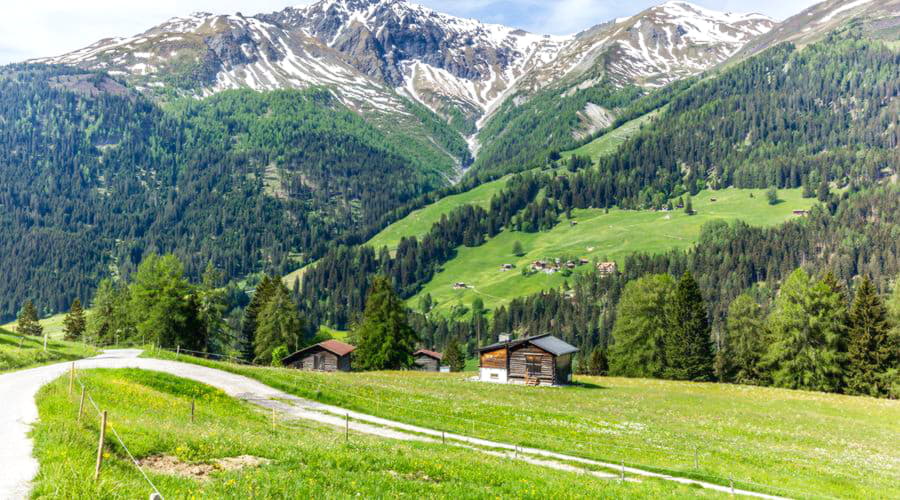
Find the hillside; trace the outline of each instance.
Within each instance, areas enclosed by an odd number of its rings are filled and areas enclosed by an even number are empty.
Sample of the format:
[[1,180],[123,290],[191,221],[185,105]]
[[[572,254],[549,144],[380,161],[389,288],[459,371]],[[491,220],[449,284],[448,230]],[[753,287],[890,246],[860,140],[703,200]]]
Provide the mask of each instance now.
[[75,360],[95,355],[98,350],[82,344],[67,342],[57,339],[48,340],[46,352],[44,351],[43,338],[21,336],[0,328],[0,372],[25,368],[48,363]]
[[6,181],[0,187],[0,318],[11,319],[27,297],[35,301],[43,314],[65,311],[76,296],[85,303],[102,274],[130,272],[146,251],[175,251],[184,257],[190,273],[197,276],[210,260],[232,279],[257,270],[295,267],[295,260],[322,251],[329,241],[343,232],[376,223],[386,213],[420,195],[445,185],[456,167],[439,149],[422,143],[401,128],[378,128],[344,106],[323,89],[258,92],[237,89],[202,100],[181,100],[162,107],[104,75],[57,67],[31,65],[5,67],[0,74],[0,173]]
[[895,401],[745,386],[599,377],[579,377],[575,387],[542,388],[476,383],[465,380],[470,374],[441,374],[394,372],[318,374],[293,370],[249,367],[182,358],[254,378],[286,392],[390,419],[490,439],[503,439],[526,446],[530,446],[703,479],[727,485],[732,478],[735,486],[794,498],[896,496],[898,455],[891,438],[899,432],[900,405]]
[[[532,233],[505,231],[481,246],[471,248],[463,247],[419,293],[408,300],[408,305],[416,310],[422,296],[429,294],[437,305],[432,311],[449,317],[456,306],[470,307],[475,298],[480,298],[489,310],[506,304],[515,298],[561,287],[566,282],[572,283],[575,279],[561,272],[549,275],[542,272],[523,275],[533,261],[559,259],[563,261],[587,259],[592,263],[576,268],[575,273],[596,273],[595,262],[615,261],[622,267],[625,257],[635,253],[659,254],[675,249],[689,249],[697,242],[703,225],[711,221],[730,221],[741,220],[755,226],[773,226],[796,217],[792,210],[808,209],[817,201],[801,198],[801,190],[781,190],[778,197],[784,201],[774,206],[768,204],[763,190],[728,189],[717,191],[703,191],[693,198],[693,206],[698,215],[688,216],[681,209],[670,212],[611,209],[607,215],[602,209],[573,210],[571,220],[563,219],[552,230]],[[512,250],[515,242],[520,242],[525,252],[521,257],[514,256]],[[471,288],[455,290],[454,283],[462,282]],[[500,270],[505,263],[516,267],[510,271]]]

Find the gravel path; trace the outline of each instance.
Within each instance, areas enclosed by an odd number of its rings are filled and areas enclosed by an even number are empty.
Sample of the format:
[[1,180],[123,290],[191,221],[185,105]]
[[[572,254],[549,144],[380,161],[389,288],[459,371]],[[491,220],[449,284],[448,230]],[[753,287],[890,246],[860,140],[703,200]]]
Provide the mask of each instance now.
[[[348,415],[350,430],[393,439],[438,442],[446,438],[450,444],[554,469],[579,472],[607,479],[616,478],[621,469],[619,465],[591,460],[538,449],[517,447],[513,445],[452,434],[384,419],[296,397],[270,387],[247,377],[193,364],[139,357],[141,350],[110,350],[97,357],[74,362],[77,369],[108,368],[135,368],[163,372],[204,383],[217,388],[229,395],[268,409],[274,409],[289,418],[303,419],[340,427],[346,426]],[[34,396],[42,386],[63,375],[70,369],[71,363],[61,363],[0,375],[0,441],[4,446],[0,447],[0,499],[28,498],[30,482],[38,470],[38,464],[32,455],[32,441],[27,435],[38,416]],[[632,478],[636,476],[690,484],[722,492],[768,499],[781,498],[704,482],[626,467],[624,471]],[[572,465],[579,463],[615,471],[610,473],[581,469]]]

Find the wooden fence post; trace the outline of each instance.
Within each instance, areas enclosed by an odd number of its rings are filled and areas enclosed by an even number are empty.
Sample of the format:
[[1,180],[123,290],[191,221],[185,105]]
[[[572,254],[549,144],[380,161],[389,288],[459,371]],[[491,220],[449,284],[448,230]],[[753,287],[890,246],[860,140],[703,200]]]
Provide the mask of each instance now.
[[97,456],[94,479],[95,481],[99,480],[103,457],[104,445],[107,422],[107,411],[104,410],[102,413],[100,430]]
[[623,482],[625,478],[625,476],[624,461],[621,462],[621,467],[620,478]]
[[190,415],[191,419],[191,423],[194,423],[195,419],[195,400],[193,399],[191,400]]
[[47,350],[47,338],[48,336],[45,332],[43,340],[43,351],[46,352]]
[[78,414],[78,418],[77,420],[80,425],[82,419],[84,406],[85,401],[86,391],[85,387],[82,387],[81,395]]
[[180,354],[180,344],[176,349],[176,358],[177,360]]
[[345,433],[346,442],[349,442],[349,413],[347,413],[346,416],[346,435]]

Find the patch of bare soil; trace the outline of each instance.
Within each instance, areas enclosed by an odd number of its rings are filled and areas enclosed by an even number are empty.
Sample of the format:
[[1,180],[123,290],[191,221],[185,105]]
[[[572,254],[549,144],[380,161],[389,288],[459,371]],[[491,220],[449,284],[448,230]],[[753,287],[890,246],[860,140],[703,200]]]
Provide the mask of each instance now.
[[153,472],[164,474],[176,475],[203,480],[208,480],[210,475],[215,472],[237,470],[265,465],[272,462],[268,459],[247,455],[219,459],[209,463],[190,463],[182,461],[172,455],[154,455],[138,461],[141,467]]

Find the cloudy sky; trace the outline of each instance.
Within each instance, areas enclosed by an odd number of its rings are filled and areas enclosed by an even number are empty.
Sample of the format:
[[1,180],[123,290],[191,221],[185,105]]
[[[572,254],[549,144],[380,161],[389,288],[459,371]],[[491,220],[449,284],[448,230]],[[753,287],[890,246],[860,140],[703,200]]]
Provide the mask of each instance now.
[[[138,33],[171,17],[199,11],[228,14],[238,12],[248,15],[279,10],[290,4],[311,3],[302,0],[31,0],[5,0],[0,18],[0,64],[42,56],[56,55],[83,47],[105,37],[128,36]],[[417,2],[443,12],[523,28],[537,33],[568,34],[617,17],[625,17],[662,1],[646,0],[418,0]],[[785,19],[819,0],[692,0],[697,4],[722,11],[761,12],[777,19]]]

